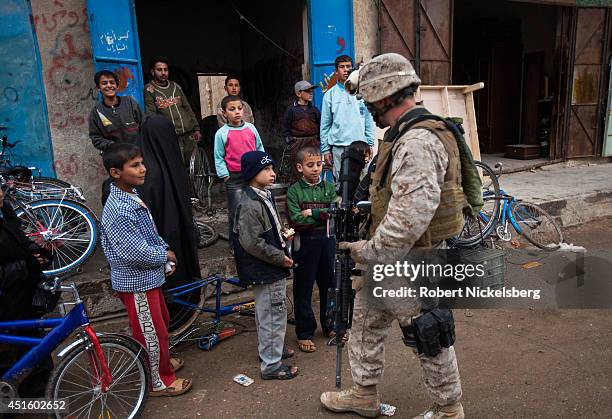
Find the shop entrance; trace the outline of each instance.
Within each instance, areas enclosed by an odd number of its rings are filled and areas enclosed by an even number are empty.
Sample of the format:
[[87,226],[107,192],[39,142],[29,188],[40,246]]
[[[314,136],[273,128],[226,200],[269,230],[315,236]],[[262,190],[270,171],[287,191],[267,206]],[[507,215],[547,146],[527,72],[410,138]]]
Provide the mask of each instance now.
[[507,145],[522,144],[537,146],[541,156],[548,157],[554,123],[553,104],[558,94],[555,87],[559,85],[559,70],[554,68],[555,56],[555,37],[560,7],[518,2],[486,2],[478,0],[456,0],[454,9],[453,42],[453,84],[470,84],[476,81],[485,82],[485,88],[476,95],[475,102],[481,151],[485,153],[504,153]]

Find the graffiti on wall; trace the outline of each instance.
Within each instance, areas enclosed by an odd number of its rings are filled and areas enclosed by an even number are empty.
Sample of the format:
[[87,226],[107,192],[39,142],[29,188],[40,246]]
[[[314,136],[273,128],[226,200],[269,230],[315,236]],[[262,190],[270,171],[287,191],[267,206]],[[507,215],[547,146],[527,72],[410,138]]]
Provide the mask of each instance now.
[[80,186],[97,185],[105,175],[101,160],[88,139],[87,121],[89,112],[97,98],[97,91],[93,85],[92,74],[92,57],[90,41],[87,9],[83,0],[54,0],[53,2],[33,4],[32,22],[35,26],[40,45],[47,96],[47,105],[55,152],[54,166],[58,177],[72,182]]
[[116,34],[114,30],[110,31],[100,35],[99,39],[104,46],[106,51],[116,53],[114,52],[127,51],[129,44],[129,37],[130,31],[128,30],[122,35]]
[[73,153],[63,159],[55,161],[54,165],[58,176],[60,178],[66,179],[79,178],[81,182],[94,183],[107,175],[105,170],[98,156],[92,156],[85,159],[82,158],[75,153]]

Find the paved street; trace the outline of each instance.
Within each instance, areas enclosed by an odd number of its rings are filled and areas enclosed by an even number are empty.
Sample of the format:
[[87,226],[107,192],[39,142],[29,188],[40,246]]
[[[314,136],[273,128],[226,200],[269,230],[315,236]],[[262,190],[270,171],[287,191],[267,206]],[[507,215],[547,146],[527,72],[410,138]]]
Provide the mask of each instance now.
[[[457,337],[456,345],[463,386],[466,417],[479,418],[541,417],[608,417],[612,407],[612,310],[560,310],[533,308],[521,309],[455,310]],[[319,350],[313,354],[297,353],[293,360],[300,368],[300,376],[291,381],[262,381],[259,376],[253,319],[241,318],[239,322],[245,330],[239,335],[221,343],[210,352],[201,351],[195,345],[180,349],[187,365],[180,375],[194,378],[194,389],[183,397],[149,399],[144,417],[190,417],[329,417],[333,416],[320,407],[319,396],[322,391],[332,389],[334,385],[335,348],[326,347],[322,335],[315,338]],[[399,328],[395,326],[386,346],[386,372],[381,389],[383,402],[397,406],[396,417],[409,417],[427,407],[429,403],[420,380],[421,373],[415,356],[401,342]],[[567,241],[586,247],[585,284],[591,284],[591,266],[612,259],[612,217],[604,220],[565,230]],[[512,278],[558,278],[563,269],[559,261],[561,256],[569,265],[575,258],[574,253],[544,257],[528,252],[513,258],[509,257],[508,276]],[[249,387],[242,387],[232,381],[232,376],[243,373],[255,379],[255,383]],[[348,387],[351,382],[345,351],[342,386]],[[293,327],[289,325],[286,342],[296,348]],[[536,261],[542,265],[527,269],[522,266],[529,261]],[[540,304],[554,288],[548,288]],[[556,299],[550,295],[549,302]]]

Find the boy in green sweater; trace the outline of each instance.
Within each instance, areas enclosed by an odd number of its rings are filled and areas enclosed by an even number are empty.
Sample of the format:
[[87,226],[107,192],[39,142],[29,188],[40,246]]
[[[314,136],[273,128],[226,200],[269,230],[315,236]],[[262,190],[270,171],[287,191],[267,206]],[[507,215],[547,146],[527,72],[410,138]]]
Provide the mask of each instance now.
[[293,258],[297,265],[294,269],[294,281],[293,286],[296,332],[299,349],[305,352],[316,352],[316,346],[312,340],[317,326],[311,303],[314,283],[318,286],[320,298],[320,321],[322,330],[329,336],[331,331],[326,329],[327,291],[333,281],[335,249],[335,238],[332,232],[328,232],[329,206],[336,198],[336,192],[333,184],[319,178],[323,167],[320,149],[310,146],[300,149],[296,156],[296,167],[302,178],[290,187],[287,193],[287,204],[290,224],[299,234],[299,246],[294,247]]
[[193,150],[201,138],[199,123],[194,113],[189,104],[188,99],[178,84],[168,79],[169,75],[169,68],[168,59],[161,57],[157,57],[151,62],[150,73],[153,78],[151,82],[146,85],[144,90],[145,108],[146,115],[156,113],[168,118],[174,125],[185,165],[188,167]]

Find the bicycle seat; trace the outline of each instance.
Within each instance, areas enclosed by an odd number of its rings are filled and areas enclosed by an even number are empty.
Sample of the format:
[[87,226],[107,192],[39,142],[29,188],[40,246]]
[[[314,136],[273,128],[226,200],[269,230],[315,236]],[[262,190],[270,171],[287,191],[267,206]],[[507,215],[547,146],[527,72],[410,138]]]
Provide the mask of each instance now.
[[13,179],[18,181],[27,182],[31,179],[32,175],[32,171],[28,168],[24,166],[18,166],[12,167],[0,166],[0,174],[7,179]]

